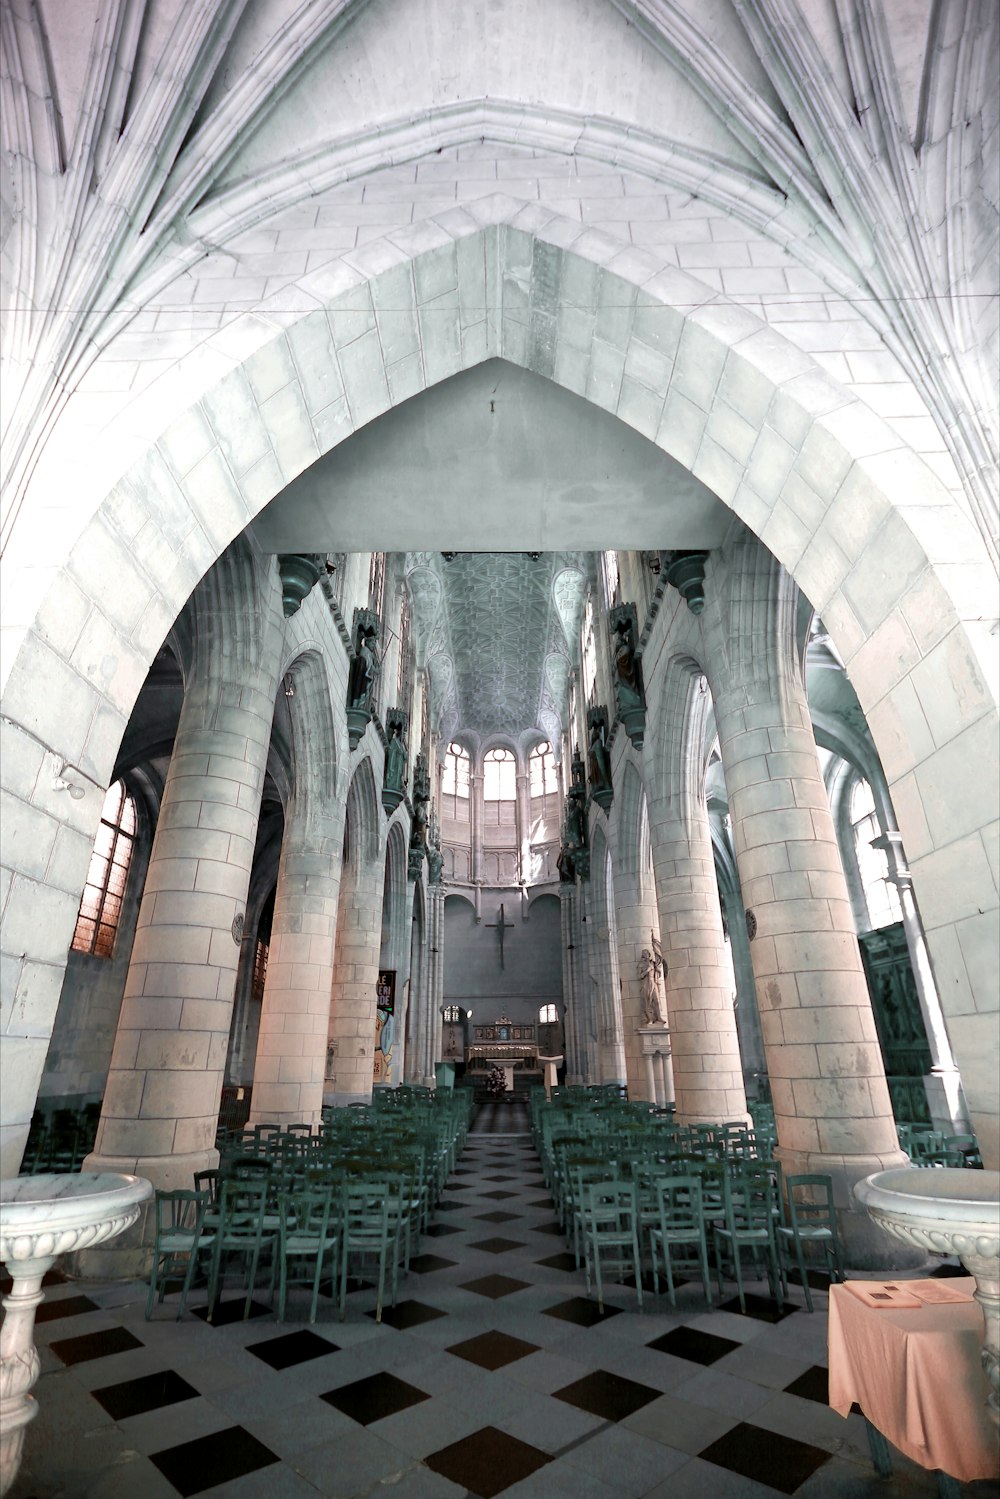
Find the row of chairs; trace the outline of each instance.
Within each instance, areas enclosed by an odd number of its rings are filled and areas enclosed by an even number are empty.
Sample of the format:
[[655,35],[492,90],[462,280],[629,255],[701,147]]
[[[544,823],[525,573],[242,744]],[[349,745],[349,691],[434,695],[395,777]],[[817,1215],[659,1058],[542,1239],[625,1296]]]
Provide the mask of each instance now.
[[316,1320],[321,1285],[328,1282],[344,1318],[349,1271],[373,1256],[377,1262],[376,1320],[381,1320],[386,1278],[391,1277],[392,1305],[396,1300],[399,1265],[408,1254],[408,1235],[413,1205],[400,1178],[386,1175],[379,1179],[354,1179],[319,1189],[281,1194],[272,1210],[265,1182],[231,1181],[224,1183],[217,1209],[212,1206],[208,1192],[180,1190],[156,1192],[156,1242],[146,1308],[147,1321],[173,1278],[182,1281],[177,1319],[183,1315],[191,1288],[200,1270],[208,1284],[208,1321],[213,1321],[231,1262],[236,1259],[246,1291],[243,1319],[248,1318],[261,1267],[268,1272],[272,1300],[277,1279],[279,1321],[285,1318],[288,1289],[303,1284],[310,1293],[309,1322]]
[[340,1110],[315,1130],[303,1125],[261,1126],[233,1133],[223,1145],[219,1168],[196,1173],[194,1190],[156,1193],[156,1241],[146,1311],[148,1318],[170,1279],[182,1281],[177,1317],[183,1315],[194,1278],[201,1273],[208,1283],[208,1317],[212,1321],[228,1268],[235,1262],[247,1290],[243,1316],[247,1318],[261,1269],[268,1272],[272,1299],[277,1285],[279,1318],[284,1319],[288,1287],[302,1282],[311,1291],[310,1320],[315,1320],[321,1283],[329,1281],[343,1317],[349,1272],[372,1255],[377,1261],[377,1317],[380,1321],[387,1279],[395,1303],[400,1265],[408,1269],[414,1235],[424,1231],[468,1130],[469,1110],[464,1100],[428,1109],[426,1099],[413,1097],[376,1108]]
[[741,1261],[749,1251],[780,1299],[793,1265],[801,1281],[809,1310],[813,1309],[807,1261],[821,1263],[834,1279],[843,1275],[830,1177],[811,1173],[782,1180],[781,1164],[774,1159],[773,1110],[758,1104],[751,1129],[744,1120],[682,1126],[639,1105],[597,1104],[578,1095],[536,1103],[533,1124],[536,1144],[558,1214],[577,1261],[586,1260],[587,1280],[599,1281],[613,1237],[619,1260],[613,1267],[634,1277],[641,1301],[641,1266],[650,1266],[657,1296],[661,1269],[673,1303],[675,1258],[700,1275],[709,1302],[710,1260],[714,1258],[720,1296],[724,1272],[736,1282],[741,1307],[745,1304]]
[[721,1200],[716,1200],[700,1175],[665,1174],[652,1177],[650,1190],[643,1191],[638,1181],[614,1177],[601,1180],[580,1180],[572,1206],[572,1240],[578,1254],[582,1246],[588,1296],[595,1282],[599,1307],[603,1310],[603,1279],[608,1270],[633,1278],[639,1307],[643,1305],[643,1269],[648,1259],[657,1298],[661,1268],[672,1307],[676,1307],[676,1272],[693,1270],[700,1276],[707,1303],[712,1304],[710,1257],[713,1253],[720,1299],[725,1278],[735,1282],[741,1310],[746,1309],[743,1275],[743,1256],[748,1251],[758,1272],[766,1274],[772,1296],[781,1305],[787,1290],[787,1272],[795,1264],[809,1311],[813,1310],[806,1250],[820,1250],[830,1279],[843,1280],[843,1268],[829,1175],[799,1174],[785,1178],[786,1197],[781,1200],[775,1175],[764,1163],[742,1163],[722,1176]]
[[912,1164],[919,1167],[950,1167],[982,1169],[982,1160],[977,1139],[973,1134],[949,1134],[920,1125],[897,1123],[897,1131],[901,1147],[908,1155]]

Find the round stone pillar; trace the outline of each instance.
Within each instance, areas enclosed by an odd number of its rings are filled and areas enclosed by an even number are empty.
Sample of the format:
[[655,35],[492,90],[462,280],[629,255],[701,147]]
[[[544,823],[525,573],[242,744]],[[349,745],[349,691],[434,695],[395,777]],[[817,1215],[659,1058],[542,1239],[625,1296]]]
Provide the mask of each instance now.
[[915,1263],[912,1252],[888,1239],[852,1201],[853,1183],[873,1172],[907,1164],[899,1146],[876,1028],[854,928],[848,892],[815,743],[802,672],[794,645],[797,590],[770,555],[755,542],[737,549],[729,578],[720,575],[716,587],[730,590],[729,638],[736,648],[712,653],[711,677],[718,730],[779,1144],[784,1171],[831,1174],[849,1264],[860,1269]]
[[203,582],[193,604],[194,650],[151,854],[94,1151],[82,1168],[89,1172],[130,1172],[149,1178],[157,1188],[191,1187],[193,1172],[217,1163],[215,1140],[247,894],[271,730],[283,632],[276,578],[264,574],[247,550],[234,545]]
[[705,803],[692,793],[683,820],[678,810],[650,809],[661,943],[666,966],[666,1002],[671,1039],[677,1120],[684,1123],[733,1121],[747,1119],[745,1088],[726,959],[713,852]]
[[384,862],[381,855],[370,862],[346,865],[342,877],[338,917],[335,964],[330,996],[327,1044],[328,1062],[323,1101],[337,1106],[370,1101],[373,1092],[377,985],[381,951],[381,920],[384,886]]
[[340,844],[311,837],[306,816],[294,814],[284,833],[259,1030],[250,1122],[319,1124],[322,1109],[340,879]]

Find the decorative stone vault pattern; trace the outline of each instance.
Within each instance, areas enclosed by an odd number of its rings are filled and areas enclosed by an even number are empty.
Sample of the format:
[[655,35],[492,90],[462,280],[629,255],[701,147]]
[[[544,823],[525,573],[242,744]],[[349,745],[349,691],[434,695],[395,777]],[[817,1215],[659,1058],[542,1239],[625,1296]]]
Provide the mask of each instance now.
[[433,561],[423,552],[409,559],[408,577],[414,596],[414,617],[428,633],[426,649],[434,687],[433,711],[437,717],[453,709],[455,725],[486,735],[499,732],[516,735],[526,728],[540,727],[551,736],[564,719],[570,668],[565,622],[578,616],[585,582],[582,560],[566,553],[543,553],[536,559],[524,554],[485,553],[457,555],[451,562]]

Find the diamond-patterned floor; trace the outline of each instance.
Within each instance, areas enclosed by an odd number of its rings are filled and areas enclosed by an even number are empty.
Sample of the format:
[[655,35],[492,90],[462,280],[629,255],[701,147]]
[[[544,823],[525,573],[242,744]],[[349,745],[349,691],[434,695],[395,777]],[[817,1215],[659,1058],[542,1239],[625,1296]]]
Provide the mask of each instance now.
[[[891,1481],[875,1478],[861,1417],[842,1419],[826,1406],[826,1296],[817,1289],[813,1316],[793,1286],[788,1314],[780,1317],[762,1285],[753,1287],[745,1316],[732,1299],[710,1311],[697,1283],[679,1285],[677,1312],[648,1292],[642,1314],[630,1287],[606,1285],[603,1316],[559,1239],[528,1137],[479,1129],[471,1136],[431,1234],[418,1245],[395,1307],[374,1321],[374,1290],[360,1283],[349,1293],[344,1323],[327,1295],[311,1328],[305,1291],[290,1293],[287,1323],[278,1325],[265,1290],[255,1295],[251,1320],[242,1321],[243,1299],[232,1296],[213,1326],[204,1321],[203,1293],[193,1293],[188,1314],[178,1324],[173,1294],[144,1322],[145,1286],[50,1282],[38,1323],[40,1416],[28,1430],[24,1466],[8,1499],[158,1499],[205,1494],[221,1499],[350,1499],[383,1494],[403,1499],[725,1499],[935,1499],[937,1481],[899,1455]],[[980,1498],[990,1486],[971,1485],[959,1491]],[[513,1122],[497,1110],[494,1130]]]

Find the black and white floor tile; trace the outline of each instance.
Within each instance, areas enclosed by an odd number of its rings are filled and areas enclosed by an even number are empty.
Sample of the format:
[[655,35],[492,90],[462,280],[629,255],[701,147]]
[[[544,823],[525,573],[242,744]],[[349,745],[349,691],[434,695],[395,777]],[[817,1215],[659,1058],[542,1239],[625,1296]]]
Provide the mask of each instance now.
[[[374,1289],[360,1282],[349,1294],[343,1323],[330,1296],[321,1297],[318,1321],[309,1327],[307,1293],[292,1292],[285,1324],[277,1324],[266,1290],[258,1291],[248,1321],[235,1292],[212,1326],[204,1321],[203,1293],[193,1293],[185,1319],[176,1322],[176,1293],[144,1321],[145,1287],[50,1281],[36,1327],[43,1374],[36,1389],[41,1414],[27,1431],[24,1464],[9,1499],[163,1499],[204,1494],[216,1499],[351,1499],[382,1494],[391,1499],[740,1499],[935,1499],[936,1479],[898,1456],[891,1481],[875,1478],[861,1416],[838,1417],[826,1403],[825,1294],[817,1289],[811,1316],[795,1287],[784,1315],[755,1284],[744,1316],[733,1299],[709,1309],[699,1283],[679,1284],[677,1310],[648,1293],[640,1313],[634,1287],[606,1286],[604,1314],[586,1295],[583,1275],[561,1241],[523,1122],[510,1104],[483,1108],[429,1235],[416,1249],[395,1306],[374,1321]],[[962,1492],[979,1497],[989,1486],[973,1485]]]

